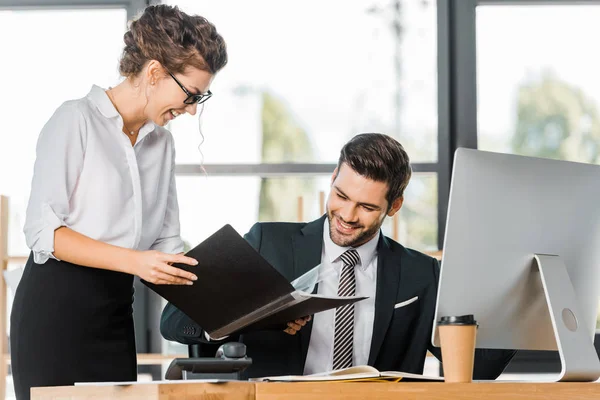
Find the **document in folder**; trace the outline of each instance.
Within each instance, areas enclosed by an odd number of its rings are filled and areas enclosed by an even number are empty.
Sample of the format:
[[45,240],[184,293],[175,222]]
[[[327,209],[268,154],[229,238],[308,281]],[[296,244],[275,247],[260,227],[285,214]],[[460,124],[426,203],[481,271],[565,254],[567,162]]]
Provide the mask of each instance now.
[[389,371],[381,372],[372,366],[364,365],[360,365],[343,369],[308,375],[294,376],[295,375],[281,376],[276,376],[256,378],[251,378],[250,381],[275,382],[322,382],[337,381],[344,382],[367,381],[390,381],[397,382],[401,381],[414,382],[443,382],[444,378],[394,371]]
[[144,284],[174,305],[196,322],[212,337],[222,337],[233,333],[264,329],[284,329],[287,322],[322,311],[362,300],[366,297],[328,297],[298,291],[248,243],[230,226],[230,225],[226,225],[186,254],[199,262],[197,266],[174,264],[174,266],[194,273],[199,279],[192,285],[157,285],[141,280]]

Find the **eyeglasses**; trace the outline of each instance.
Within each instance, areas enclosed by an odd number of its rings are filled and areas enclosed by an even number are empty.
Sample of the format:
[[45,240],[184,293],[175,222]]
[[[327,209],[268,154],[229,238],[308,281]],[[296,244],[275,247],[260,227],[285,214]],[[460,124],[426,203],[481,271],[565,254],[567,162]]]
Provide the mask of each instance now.
[[209,90],[204,94],[193,94],[186,89],[173,74],[169,72],[169,74],[173,79],[179,86],[187,96],[183,103],[189,105],[197,103],[197,104],[201,104],[208,100],[212,96],[212,92]]

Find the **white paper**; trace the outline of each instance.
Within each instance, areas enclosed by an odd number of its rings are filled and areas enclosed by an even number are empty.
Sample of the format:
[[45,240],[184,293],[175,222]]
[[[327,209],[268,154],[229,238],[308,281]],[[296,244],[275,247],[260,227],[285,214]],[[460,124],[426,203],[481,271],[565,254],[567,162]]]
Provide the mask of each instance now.
[[316,285],[321,282],[325,279],[332,275],[336,273],[334,269],[330,264],[329,268],[320,264],[315,267],[293,281],[291,283],[296,290],[308,293],[312,293],[314,290]]

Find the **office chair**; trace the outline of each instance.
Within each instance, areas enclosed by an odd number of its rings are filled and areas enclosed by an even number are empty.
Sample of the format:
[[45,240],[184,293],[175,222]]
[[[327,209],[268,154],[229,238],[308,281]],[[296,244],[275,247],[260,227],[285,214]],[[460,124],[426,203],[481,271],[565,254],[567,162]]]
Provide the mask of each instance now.
[[[252,359],[246,356],[246,345],[238,342],[231,342],[220,345],[214,345],[206,344],[207,348],[198,344],[188,346],[188,352],[189,358],[177,358],[173,360],[169,366],[165,375],[165,379],[172,380],[214,379],[227,380],[240,380],[241,374],[244,370],[252,364]],[[209,349],[216,350],[211,352],[214,356],[205,356]]]

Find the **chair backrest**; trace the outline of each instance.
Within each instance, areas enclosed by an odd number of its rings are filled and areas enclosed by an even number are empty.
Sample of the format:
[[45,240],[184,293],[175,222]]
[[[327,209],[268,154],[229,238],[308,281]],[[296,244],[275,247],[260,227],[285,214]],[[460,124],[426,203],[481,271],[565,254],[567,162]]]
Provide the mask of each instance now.
[[188,348],[188,355],[191,359],[192,358],[200,357],[200,345],[196,344],[192,345],[189,345]]
[[216,343],[202,343],[190,345],[188,347],[188,356],[192,358],[202,357],[205,358],[214,358],[219,348],[224,342],[218,342]]

